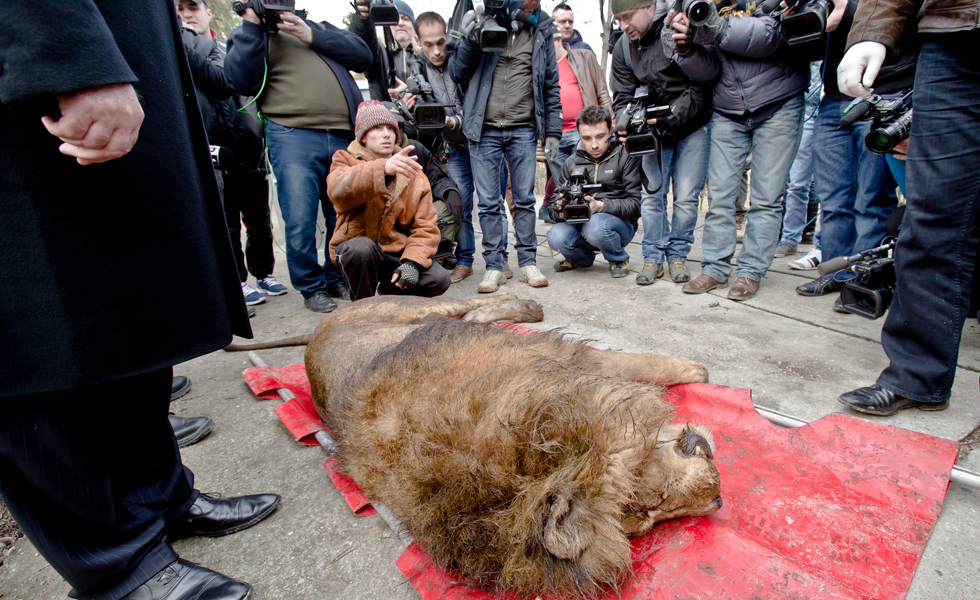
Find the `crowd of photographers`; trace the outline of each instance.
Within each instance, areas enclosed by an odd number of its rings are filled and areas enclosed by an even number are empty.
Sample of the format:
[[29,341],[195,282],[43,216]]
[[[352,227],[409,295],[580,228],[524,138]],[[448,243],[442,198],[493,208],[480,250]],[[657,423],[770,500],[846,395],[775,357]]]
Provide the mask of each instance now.
[[[436,295],[472,276],[476,242],[473,213],[476,208],[486,269],[476,291],[493,293],[513,275],[508,262],[508,213],[513,223],[518,279],[536,288],[550,283],[537,264],[535,218],[549,222],[548,245],[561,256],[552,269],[559,273],[589,267],[600,253],[617,279],[636,271],[635,284],[649,286],[665,276],[691,295],[726,287],[729,300],[754,298],[774,258],[788,258],[789,267],[821,273],[796,289],[804,297],[840,293],[833,310],[878,318],[896,295],[891,241],[900,229],[899,193],[908,195],[904,162],[911,121],[911,97],[922,36],[917,29],[921,6],[869,61],[875,76],[863,88],[841,89],[837,75],[856,68],[845,53],[869,27],[856,0],[739,1],[681,0],[611,0],[615,24],[609,36],[610,71],[607,79],[595,54],[574,28],[574,9],[563,1],[545,13],[538,0],[461,0],[449,20],[433,11],[416,15],[406,0],[357,0],[348,30],[309,21],[288,2],[239,3],[244,23],[229,36],[227,54],[192,17],[185,23],[208,40],[185,38],[185,51],[215,117],[218,144],[235,150],[235,168],[222,167],[230,232],[238,240],[239,215],[249,230],[248,269],[238,252],[243,291],[249,304],[286,289],[272,278],[267,215],[233,182],[259,169],[248,128],[234,123],[250,104],[265,116],[269,164],[276,175],[286,232],[290,280],[312,311],[327,312],[337,307],[331,298],[357,299],[378,293]],[[708,194],[699,273],[692,274],[688,265],[704,191]],[[534,184],[541,149],[550,175],[542,208],[535,213]],[[330,251],[321,265],[317,262],[316,221],[318,209],[326,218]],[[626,247],[639,233],[644,264],[632,272]],[[365,73],[373,100],[364,103],[350,72]],[[889,391],[909,406],[924,406],[926,394]],[[879,415],[892,411],[895,398],[878,399],[886,408],[849,404]],[[205,0],[180,0],[181,14],[204,4]],[[220,86],[207,67],[224,63]],[[799,257],[806,234],[814,249]],[[256,277],[257,292],[245,282],[249,272]],[[424,172],[425,190],[413,183]]]

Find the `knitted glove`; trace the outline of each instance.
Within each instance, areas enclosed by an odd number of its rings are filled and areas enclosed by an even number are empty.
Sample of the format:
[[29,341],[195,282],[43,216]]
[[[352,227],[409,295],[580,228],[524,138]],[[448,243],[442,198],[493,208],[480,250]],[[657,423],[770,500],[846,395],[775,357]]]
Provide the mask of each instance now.
[[411,287],[417,284],[419,280],[419,270],[417,265],[413,261],[405,260],[395,271],[399,276],[395,283],[400,283],[406,288]]

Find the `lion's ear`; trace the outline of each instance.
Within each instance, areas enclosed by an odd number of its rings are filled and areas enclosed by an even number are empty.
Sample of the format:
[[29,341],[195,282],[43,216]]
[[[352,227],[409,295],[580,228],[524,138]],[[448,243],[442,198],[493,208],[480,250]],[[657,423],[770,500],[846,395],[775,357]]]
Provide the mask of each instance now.
[[589,516],[584,500],[575,497],[571,490],[564,490],[555,496],[546,510],[543,535],[544,544],[549,553],[559,558],[569,560],[577,559],[585,549],[592,545],[594,536],[594,527]]

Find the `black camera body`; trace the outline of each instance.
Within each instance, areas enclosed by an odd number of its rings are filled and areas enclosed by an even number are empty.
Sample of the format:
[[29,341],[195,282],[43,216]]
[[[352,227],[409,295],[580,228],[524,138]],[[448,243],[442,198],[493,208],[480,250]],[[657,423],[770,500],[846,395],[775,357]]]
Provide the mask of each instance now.
[[619,118],[616,124],[616,131],[627,131],[625,147],[629,154],[639,156],[656,153],[660,151],[663,134],[662,125],[648,125],[647,119],[662,119],[671,116],[671,110],[670,105],[650,106],[653,100],[648,86],[641,86],[636,89],[633,102],[629,104]]
[[850,270],[858,274],[853,280],[846,283],[841,290],[840,297],[843,308],[849,312],[874,320],[884,315],[890,305],[896,286],[896,277],[894,259],[883,255],[867,257],[851,266]]
[[376,26],[390,26],[399,24],[400,15],[392,0],[370,0],[369,7],[369,13],[371,21]]
[[307,16],[306,10],[295,10],[295,0],[253,0],[243,1],[237,0],[231,4],[233,9],[239,16],[243,16],[247,8],[251,8],[259,18],[265,31],[272,34],[278,33],[278,25],[281,21],[280,15],[285,12],[293,12],[305,20]]
[[913,113],[912,106],[912,90],[908,90],[898,98],[886,99],[876,94],[867,99],[861,98],[853,100],[845,110],[840,122],[840,127],[845,128],[860,120],[873,119],[872,127],[865,139],[865,144],[870,151],[879,154],[885,154],[893,151],[896,145],[909,137]]
[[591,217],[591,208],[584,196],[593,196],[603,190],[602,184],[596,183],[589,183],[584,167],[575,167],[570,174],[571,180],[563,192],[566,202],[561,210],[563,219],[570,224],[579,224],[588,222]]
[[778,13],[787,44],[792,45],[817,40],[826,30],[826,22],[830,11],[830,0],[767,0],[761,8],[767,14],[771,13],[782,3],[793,10],[788,15],[785,10]]
[[413,120],[417,129],[422,132],[431,135],[438,135],[445,123],[445,106],[436,99],[431,85],[424,76],[421,64],[417,62],[411,66],[411,73],[408,77],[406,83],[408,91],[418,97],[413,112]]

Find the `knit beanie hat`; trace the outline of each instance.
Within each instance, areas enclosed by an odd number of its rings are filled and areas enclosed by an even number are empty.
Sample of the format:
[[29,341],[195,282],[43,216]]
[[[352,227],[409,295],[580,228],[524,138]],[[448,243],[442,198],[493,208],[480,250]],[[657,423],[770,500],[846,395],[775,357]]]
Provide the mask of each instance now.
[[374,127],[385,124],[390,125],[397,133],[398,129],[398,124],[394,114],[377,100],[367,100],[359,104],[358,107],[355,122],[355,136],[358,142],[363,143],[363,138],[368,131]]
[[414,13],[408,3],[403,0],[393,0],[393,3],[397,10],[400,15],[408,16],[414,25],[415,17]]
[[611,14],[615,14],[620,12],[634,9],[643,8],[656,4],[656,0],[610,0]]

